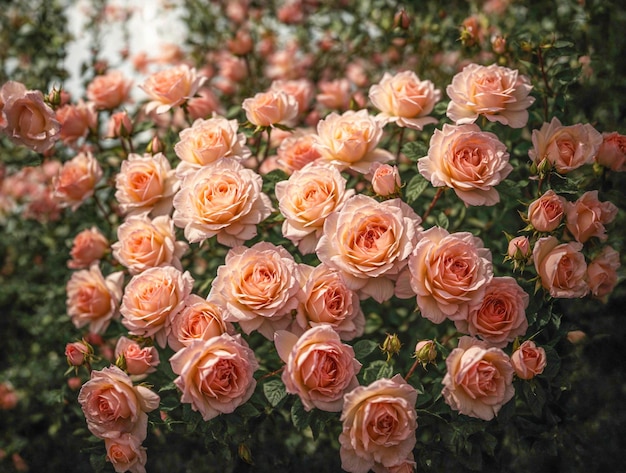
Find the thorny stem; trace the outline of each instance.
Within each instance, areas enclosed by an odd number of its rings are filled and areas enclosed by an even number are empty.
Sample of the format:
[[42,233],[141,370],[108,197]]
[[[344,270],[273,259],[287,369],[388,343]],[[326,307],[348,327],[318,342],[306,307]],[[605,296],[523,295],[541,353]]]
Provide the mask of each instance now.
[[445,190],[445,188],[443,187],[439,187],[435,195],[429,206],[425,212],[422,216],[422,221],[425,221],[441,196]]

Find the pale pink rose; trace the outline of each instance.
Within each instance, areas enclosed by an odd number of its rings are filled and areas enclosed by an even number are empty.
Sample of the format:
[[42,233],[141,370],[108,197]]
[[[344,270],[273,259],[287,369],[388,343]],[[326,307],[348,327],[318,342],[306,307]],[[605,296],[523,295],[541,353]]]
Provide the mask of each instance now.
[[297,310],[295,326],[290,329],[294,333],[298,332],[296,327],[302,330],[323,325],[330,325],[338,334],[342,340],[351,340],[364,334],[365,320],[357,293],[348,288],[340,272],[334,270],[323,264],[313,267],[302,264],[300,268],[300,284],[302,288],[300,303]]
[[595,160],[597,163],[610,169],[617,172],[622,172],[626,171],[626,135],[622,135],[616,132],[602,134],[603,141],[598,150]]
[[130,376],[138,375],[142,375],[154,372],[160,362],[158,350],[153,346],[148,346],[142,347],[135,341],[123,336],[121,336],[117,341],[114,354],[116,359],[123,357],[125,370]]
[[562,125],[559,119],[554,117],[550,123],[544,123],[540,129],[532,131],[532,142],[533,146],[528,153],[532,162],[539,166],[545,160],[553,166],[559,174],[565,174],[584,165],[593,163],[595,157],[603,141],[602,135],[589,124],[577,124],[569,126]]
[[275,194],[278,201],[280,211],[285,218],[281,228],[284,236],[297,246],[302,254],[313,253],[322,234],[324,223],[329,215],[343,206],[348,199],[354,195],[355,191],[346,189],[346,180],[335,167],[310,163],[301,169],[294,172],[287,180],[276,183]]
[[621,265],[619,253],[610,246],[604,246],[601,251],[589,264],[587,270],[587,276],[591,294],[596,298],[606,301],[606,300],[617,284],[618,279],[617,270]]
[[134,386],[132,380],[126,373],[116,366],[111,366],[100,370],[95,370],[91,372],[90,380],[83,384],[78,396],[78,400],[86,419],[88,428],[94,436],[104,439],[115,439],[120,437],[124,434],[130,434],[142,442],[147,436],[147,413],[157,408],[160,401],[159,396],[146,387],[140,385]]
[[194,280],[188,272],[183,273],[170,265],[148,269],[132,278],[125,288],[120,311],[123,317],[121,322],[129,331],[131,335],[154,338],[161,348],[165,346],[172,318],[183,309],[185,299],[191,292]]
[[313,83],[307,79],[295,79],[293,80],[279,80],[273,81],[270,87],[272,90],[281,91],[294,97],[298,105],[298,113],[301,114],[308,110],[315,94]]
[[525,261],[530,257],[532,253],[532,248],[529,241],[528,237],[524,236],[520,236],[510,239],[507,250],[507,254],[510,259],[520,261],[518,260]]
[[399,171],[397,167],[386,164],[374,163],[369,171],[373,173],[371,179],[373,189],[376,194],[381,197],[389,197],[398,194],[402,186]]
[[435,88],[434,84],[428,80],[422,80],[412,71],[403,71],[394,75],[385,72],[380,82],[371,86],[369,90],[369,98],[375,107],[381,112],[377,117],[385,123],[394,123],[401,127],[406,127],[418,130],[422,130],[425,125],[437,123],[437,119],[428,116],[432,111],[435,105],[441,98],[441,91]]
[[187,110],[192,120],[203,119],[209,117],[213,114],[221,114],[225,113],[221,104],[220,103],[218,98],[213,91],[207,88],[201,88],[194,97],[188,100],[187,105]]
[[441,323],[447,318],[455,321],[467,319],[470,305],[476,304],[483,298],[485,290],[493,276],[492,257],[490,251],[483,246],[482,240],[468,232],[451,233],[440,227],[433,227],[421,233],[413,254],[409,258],[410,281],[411,287],[417,298],[417,304],[421,312],[422,316],[437,324]]
[[373,198],[359,194],[350,198],[339,211],[331,213],[326,220],[322,235],[315,250],[320,261],[341,272],[345,279],[348,287],[359,292],[361,298],[371,297],[380,302],[389,299],[394,293],[394,281],[407,264],[409,256],[417,243],[421,219],[408,205],[399,199],[395,199],[378,202]]
[[105,438],[106,460],[111,463],[116,473],[122,473],[126,472],[133,473],[146,473],[145,465],[147,461],[146,449],[141,444],[141,440],[135,436],[128,434],[123,434],[116,438]]
[[511,356],[511,362],[517,376],[521,379],[529,380],[543,372],[547,363],[545,349],[541,347],[537,347],[535,343],[530,340],[525,340]]
[[453,189],[457,195],[467,205],[494,205],[500,201],[499,194],[495,188],[500,182],[506,178],[513,169],[509,161],[509,154],[505,146],[493,133],[481,131],[476,124],[468,124],[457,126],[444,124],[442,130],[436,130],[431,138],[428,155],[418,160],[418,171],[436,187],[446,186]]
[[455,320],[455,326],[459,331],[481,339],[498,348],[503,348],[517,337],[525,335],[528,328],[528,324],[525,313],[529,303],[529,296],[512,277],[494,277],[486,288],[483,299],[470,306],[467,319]]
[[206,77],[198,75],[195,68],[191,68],[185,64],[181,64],[174,67],[156,72],[150,76],[139,86],[148,96],[150,100],[145,106],[146,113],[150,113],[154,111],[158,114],[164,113],[177,106],[181,105],[194,96],[206,80]]
[[219,336],[224,333],[234,333],[234,329],[231,323],[225,321],[225,311],[223,307],[215,303],[202,298],[191,293],[186,299],[182,310],[171,319],[171,331],[168,336],[168,344],[174,351],[178,351],[184,347],[189,345],[195,340],[207,340],[213,337]]
[[123,272],[116,272],[109,275],[105,278],[97,264],[93,264],[89,269],[80,270],[73,273],[66,286],[67,297],[66,302],[68,313],[75,327],[80,328],[88,324],[91,332],[101,334],[105,332],[112,319],[119,317],[119,304],[122,296]]
[[521,128],[525,126],[528,120],[528,109],[535,100],[530,94],[532,87],[527,77],[520,75],[518,71],[494,64],[487,66],[472,63],[464,67],[462,71],[453,77],[451,84],[447,86],[446,91],[451,100],[447,109],[447,116],[458,125],[474,123],[480,115],[492,122],[498,122],[513,128]]
[[181,403],[190,403],[193,410],[200,412],[204,420],[207,421],[221,414],[231,413],[251,397],[256,387],[256,381],[253,375],[259,365],[253,353],[241,335],[224,334],[205,340],[196,340],[170,357],[171,368],[178,377],[173,381],[182,392]]
[[70,160],[64,163],[58,174],[53,180],[54,196],[60,203],[61,207],[69,207],[74,211],[87,199],[93,195],[96,185],[103,175],[103,171],[95,157],[89,152],[81,152]]
[[348,79],[343,78],[329,81],[321,81],[317,84],[319,91],[316,97],[316,102],[321,105],[331,110],[344,111],[349,109],[352,96],[352,84]]
[[207,299],[226,308],[226,321],[237,322],[246,334],[256,330],[271,341],[275,331],[285,329],[292,321],[291,312],[298,307],[298,294],[300,290],[298,267],[290,253],[282,247],[266,242],[260,242],[249,248],[241,246],[233,248],[227,253],[224,265],[219,267]]
[[442,393],[445,401],[453,409],[462,414],[488,421],[494,418],[503,406],[514,397],[515,390],[512,383],[514,370],[508,355],[499,348],[491,347],[486,343],[471,337],[465,336],[460,338],[458,346],[448,356],[446,360],[447,372],[442,381],[443,387]]
[[248,121],[254,125],[261,127],[266,127],[281,124],[289,126],[294,124],[299,111],[298,103],[295,97],[282,91],[269,89],[267,92],[258,93],[254,96],[243,101],[242,107],[246,114]]
[[93,353],[93,349],[84,341],[76,341],[78,342],[67,343],[65,349],[65,355],[69,365],[74,366],[81,366],[87,362]]
[[397,465],[410,457],[416,442],[417,417],[415,407],[418,392],[399,375],[395,375],[392,379],[380,379],[367,386],[359,386],[345,395],[341,419],[343,426],[342,432],[339,437],[342,469],[352,473],[367,473],[371,468],[375,471],[384,471]]
[[257,235],[257,225],[272,213],[272,204],[268,196],[262,192],[262,177],[252,170],[246,168],[236,160],[223,158],[186,175],[178,192],[174,198],[174,225],[184,229],[185,238],[191,243],[201,242],[216,235],[219,243],[231,247],[240,245]]
[[152,214],[157,216],[169,214],[172,208],[174,195],[178,190],[180,183],[170,165],[166,156],[161,153],[140,155],[132,153],[122,162],[120,171],[115,177],[115,197],[119,204],[120,211],[126,215]]
[[540,197],[529,204],[528,211],[528,222],[532,225],[534,229],[540,232],[551,232],[557,229],[561,223],[565,214],[565,210],[567,202],[565,198],[556,194],[551,188]]
[[113,110],[128,101],[132,81],[121,72],[122,71],[110,71],[103,75],[98,75],[88,84],[86,92],[87,98],[96,105],[94,106],[99,110]]
[[130,117],[126,111],[121,111],[112,114],[109,119],[107,126],[107,130],[105,134],[106,138],[113,138],[128,137],[132,134],[133,128],[133,124]]
[[308,164],[317,160],[321,155],[314,145],[315,142],[314,133],[304,133],[300,134],[295,134],[283,140],[280,144],[277,150],[277,165],[288,174],[292,174],[296,170],[301,169]]
[[94,226],[89,229],[82,230],[74,239],[70,253],[72,259],[68,261],[67,266],[72,269],[81,269],[89,267],[93,263],[99,261],[109,250],[109,243],[106,237]]
[[361,364],[356,360],[353,348],[341,342],[340,337],[330,325],[319,325],[305,331],[301,336],[285,331],[277,331],[274,336],[274,342],[279,355],[286,364],[281,377],[288,393],[298,395],[306,411],[317,409],[329,412],[338,412],[342,410],[345,393],[359,386],[356,376],[361,368]]
[[68,145],[73,145],[80,139],[86,137],[90,131],[97,129],[97,113],[95,109],[95,104],[91,103],[86,103],[81,100],[76,104],[67,104],[61,107],[56,110],[56,117],[61,125],[59,136],[62,141]]
[[614,204],[608,201],[600,202],[598,198],[598,190],[586,191],[581,197],[574,202],[567,202],[565,206],[566,222],[567,229],[578,242],[583,243],[587,242],[591,237],[596,237],[601,241],[605,241],[607,237],[605,226],[613,221],[617,215],[618,209]]
[[533,260],[536,271],[544,288],[555,298],[577,298],[584,297],[590,291],[586,280],[587,264],[581,251],[583,246],[580,242],[560,243],[555,237],[550,236],[539,239],[535,244],[533,251]]

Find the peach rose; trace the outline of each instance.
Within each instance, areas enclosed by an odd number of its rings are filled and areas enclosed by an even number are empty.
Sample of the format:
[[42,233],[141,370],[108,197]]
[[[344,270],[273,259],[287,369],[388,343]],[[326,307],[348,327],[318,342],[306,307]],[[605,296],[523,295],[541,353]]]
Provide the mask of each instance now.
[[154,372],[160,362],[158,350],[153,346],[146,346],[142,348],[137,342],[121,335],[116,344],[114,354],[116,360],[123,359],[123,366],[126,372],[131,376],[142,375]]
[[367,386],[359,386],[345,395],[341,419],[343,426],[342,432],[339,437],[342,469],[354,473],[367,473],[371,468],[375,471],[384,471],[405,461],[412,454],[416,441],[417,417],[415,407],[418,392],[399,375],[395,375],[392,379],[380,379]]
[[87,98],[96,105],[94,106],[99,110],[113,110],[126,102],[129,98],[130,89],[133,81],[128,79],[121,71],[117,71],[110,71],[103,75],[98,75],[88,84],[86,92]]
[[68,261],[67,266],[72,269],[81,269],[89,267],[93,263],[98,261],[109,251],[109,243],[106,237],[94,226],[89,229],[82,230],[74,239],[70,253],[72,259]]
[[515,261],[526,261],[530,257],[532,253],[532,249],[528,237],[524,236],[520,236],[510,239],[507,249],[507,257]]
[[545,350],[541,347],[537,347],[535,343],[530,340],[525,340],[511,356],[511,362],[517,376],[521,379],[529,380],[540,374],[544,371],[547,362]]
[[374,163],[369,172],[373,172],[371,180],[373,189],[376,194],[381,197],[388,197],[398,195],[402,186],[399,171],[397,167],[386,164]]
[[298,308],[298,294],[301,289],[299,283],[298,267],[290,253],[282,247],[266,242],[260,242],[249,248],[241,246],[233,248],[227,254],[224,265],[219,267],[207,299],[226,308],[226,321],[238,322],[246,334],[256,330],[271,341],[275,331],[284,329],[292,322],[291,311]]
[[289,95],[292,95],[296,100],[298,107],[298,113],[301,114],[308,110],[314,96],[314,88],[312,83],[307,79],[295,79],[293,80],[276,80],[272,82],[270,89],[272,90],[281,91]]
[[297,246],[302,254],[313,253],[322,233],[325,220],[332,212],[340,209],[350,197],[354,196],[355,190],[346,190],[346,180],[336,168],[331,166],[311,163],[301,169],[294,172],[288,180],[275,183],[275,194],[278,201],[279,209],[285,218],[282,225],[282,232],[284,236]]
[[174,67],[156,72],[150,76],[139,86],[148,96],[150,100],[145,106],[145,111],[149,114],[154,111],[158,114],[164,113],[177,106],[181,105],[194,96],[207,79],[205,76],[198,75],[195,68],[191,68],[185,64],[181,64]]
[[453,189],[457,195],[467,205],[494,205],[499,202],[500,198],[495,186],[505,179],[513,169],[509,162],[509,154],[504,144],[499,140],[495,134],[488,132],[482,132],[476,124],[468,124],[457,126],[444,124],[442,130],[436,130],[431,138],[427,156],[418,160],[418,171],[436,187],[446,186]]
[[61,107],[56,110],[56,117],[61,125],[59,137],[67,145],[74,145],[78,140],[87,136],[90,131],[97,129],[97,113],[95,109],[95,104],[91,103],[86,103],[81,100],[76,104],[67,104]]
[[196,340],[170,357],[171,368],[178,377],[173,381],[182,392],[181,403],[190,403],[193,410],[200,412],[204,420],[207,421],[221,414],[231,413],[252,396],[256,386],[256,381],[253,375],[259,365],[253,353],[241,335],[224,334],[205,340]]
[[147,436],[147,413],[157,408],[160,401],[160,397],[145,386],[134,386],[132,381],[128,375],[115,365],[99,370],[95,370],[91,372],[90,380],[83,384],[78,396],[78,400],[86,419],[88,428],[92,434],[99,438],[106,439],[115,439],[120,437],[124,434],[130,434],[142,442]]
[[551,189],[546,191],[543,195],[529,204],[528,211],[528,221],[536,231],[543,232],[553,232],[561,223],[565,214],[565,208],[567,203],[566,199],[558,195]]
[[141,214],[164,215],[169,214],[172,208],[173,196],[177,191],[180,184],[165,155],[161,153],[140,155],[131,152],[126,159],[122,161],[120,172],[115,176],[116,191],[115,196],[120,205],[120,211],[126,215],[137,215]]
[[10,383],[6,382],[0,382],[0,410],[10,410],[14,409],[17,405],[19,401],[18,396],[14,388]]
[[150,268],[161,266],[173,266],[181,270],[180,258],[188,248],[187,243],[174,240],[176,236],[171,218],[167,214],[151,219],[144,215],[130,217],[117,228],[118,241],[111,246],[114,258],[121,264],[126,267],[131,275],[136,275]]
[[535,244],[533,251],[533,259],[534,265],[543,287],[548,290],[551,296],[557,298],[575,298],[584,297],[590,291],[586,279],[587,265],[584,256],[581,251],[583,246],[580,242],[561,243],[554,237],[550,236],[539,239]]
[[421,218],[406,204],[399,199],[395,199],[379,202],[365,195],[355,195],[348,200],[340,210],[329,215],[324,225],[323,234],[318,243],[316,253],[320,261],[341,272],[349,288],[358,291],[361,298],[372,297],[379,302],[389,299],[395,290],[393,282],[408,262],[408,258],[415,246],[420,230]]
[[185,176],[180,190],[174,198],[174,225],[184,229],[185,238],[191,243],[201,242],[216,235],[219,243],[231,247],[240,245],[257,235],[256,225],[269,216],[273,209],[269,197],[262,192],[262,177],[252,170],[243,167],[237,160],[223,158]]
[[246,114],[248,121],[254,125],[261,127],[266,127],[281,124],[289,126],[293,125],[299,111],[299,107],[295,97],[282,91],[269,89],[267,92],[258,93],[254,96],[243,101],[242,107]]
[[145,465],[147,461],[146,449],[141,446],[141,440],[130,434],[123,434],[116,438],[105,438],[106,460],[111,463],[117,473],[122,473],[126,472],[133,473],[146,473]]
[[427,116],[432,112],[435,105],[441,98],[441,91],[435,88],[434,84],[428,80],[422,80],[412,71],[404,71],[393,75],[385,72],[380,82],[371,86],[369,92],[369,97],[374,106],[382,112],[377,117],[385,123],[394,123],[401,127],[407,127],[421,131],[425,125],[437,123],[437,119]]
[[224,114],[225,112],[217,97],[213,91],[205,87],[199,89],[195,96],[187,101],[187,110],[192,120],[203,119],[209,117],[213,114]]
[[602,133],[603,141],[598,150],[595,160],[597,163],[610,169],[616,172],[621,172],[626,171],[626,136],[613,131],[612,133]]
[[351,346],[342,343],[339,336],[330,325],[319,325],[305,331],[300,337],[287,331],[277,331],[274,336],[275,345],[280,357],[286,364],[281,377],[288,393],[298,395],[307,412],[315,408],[329,412],[338,412],[342,410],[345,393],[359,386],[356,376],[362,366],[355,358],[354,351]]
[[603,141],[602,135],[589,124],[579,124],[568,126],[563,126],[558,118],[554,117],[550,123],[544,123],[540,129],[532,131],[532,142],[533,146],[528,153],[531,161],[538,166],[546,159],[560,174],[565,174],[584,165],[593,163],[595,157]]
[[60,170],[58,175],[53,179],[54,196],[60,203],[61,207],[69,207],[74,211],[87,199],[93,195],[96,185],[103,175],[103,171],[98,162],[90,152],[81,152],[69,161],[65,162]]
[[614,204],[608,201],[600,202],[598,198],[598,190],[586,191],[581,197],[574,202],[567,202],[565,207],[566,221],[566,226],[568,230],[577,241],[581,243],[586,243],[591,237],[596,237],[601,241],[605,241],[607,237],[605,226],[613,221],[617,215],[618,209]]
[[487,66],[475,64],[469,64],[453,77],[451,84],[447,86],[446,91],[451,100],[447,108],[447,116],[457,125],[474,123],[480,115],[492,122],[498,122],[513,128],[521,128],[525,126],[528,120],[528,109],[535,100],[530,94],[532,88],[527,77],[520,75],[518,71],[494,64]]
[[113,138],[128,137],[132,134],[133,128],[133,124],[129,115],[127,111],[121,111],[112,114],[109,119],[107,125],[107,130],[105,134],[106,138]]
[[295,134],[283,140],[280,144],[277,150],[277,163],[280,168],[284,170],[287,174],[291,174],[295,171],[301,169],[308,164],[317,160],[321,155],[314,145],[315,138],[313,133],[303,133],[299,134]]
[[165,347],[172,318],[183,309],[185,299],[191,292],[194,280],[188,272],[183,273],[170,265],[148,269],[132,278],[125,289],[120,310],[123,317],[122,323],[129,331],[131,335],[154,338],[160,347]]
[[337,166],[341,170],[349,168],[366,175],[373,162],[387,162],[393,160],[394,156],[388,151],[377,148],[383,134],[382,125],[364,109],[357,111],[350,110],[340,115],[334,112],[318,122],[315,146],[321,155],[320,160]]
[[409,259],[410,283],[412,289],[417,296],[417,304],[421,312],[422,316],[437,324],[442,323],[447,317],[453,321],[467,319],[470,305],[476,304],[483,298],[485,290],[493,277],[492,258],[490,251],[484,247],[482,240],[467,232],[450,233],[441,227],[432,227],[422,233],[413,253]]
[[447,372],[442,381],[443,385],[442,395],[447,404],[453,409],[462,414],[488,421],[494,418],[502,407],[514,397],[515,391],[512,383],[514,370],[508,355],[499,348],[491,347],[486,343],[471,337],[465,336],[460,338],[458,345],[448,356],[446,363]]
[[344,111],[349,109],[352,96],[352,84],[348,79],[343,78],[329,81],[321,81],[317,84],[319,91],[316,97],[316,102],[325,107],[332,110]]
[[75,327],[80,328],[88,324],[91,332],[101,334],[105,332],[112,319],[119,316],[118,308],[122,296],[123,272],[116,272],[109,275],[105,278],[97,264],[93,264],[89,269],[81,270],[74,272],[66,286],[67,297],[66,302],[68,313]]
[[456,320],[455,324],[458,331],[481,339],[498,348],[503,348],[517,337],[525,334],[528,327],[526,312],[529,302],[529,296],[519,285],[513,277],[494,277],[487,286],[482,300],[470,306],[467,319]]
[[594,298],[600,299],[606,301],[606,300],[617,284],[618,279],[617,270],[621,265],[619,253],[609,246],[604,246],[601,251],[589,264],[587,270],[587,277],[590,291]]
[[83,341],[76,341],[78,342],[67,343],[65,349],[65,354],[67,361],[70,366],[81,366],[89,361],[89,360],[93,354],[93,350],[90,345]]

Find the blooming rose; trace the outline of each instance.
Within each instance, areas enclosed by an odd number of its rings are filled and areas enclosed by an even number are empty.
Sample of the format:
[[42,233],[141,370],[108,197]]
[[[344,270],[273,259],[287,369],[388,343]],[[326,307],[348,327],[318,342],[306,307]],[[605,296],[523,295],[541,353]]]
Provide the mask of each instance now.
[[116,318],[119,314],[118,309],[122,295],[123,277],[123,272],[115,272],[104,278],[98,265],[94,263],[89,269],[81,270],[74,272],[66,286],[67,297],[66,302],[68,313],[77,329],[89,324],[89,331],[100,334],[104,333],[112,318]]
[[0,410],[9,410],[13,409],[17,406],[19,399],[17,394],[14,388],[10,383],[6,382],[0,382]]
[[500,201],[498,192],[494,187],[507,177],[513,168],[509,163],[509,155],[504,144],[500,142],[495,134],[488,132],[482,132],[476,124],[468,124],[457,126],[444,124],[442,130],[436,130],[431,138],[427,156],[418,160],[418,171],[436,187],[446,186],[452,188],[460,199],[467,205],[494,205]]
[[607,239],[605,225],[611,223],[617,215],[618,209],[613,203],[606,201],[601,203],[598,198],[598,190],[586,191],[578,200],[572,203],[567,201],[565,208],[566,218],[566,226],[568,230],[577,241],[584,243],[593,237],[597,237],[601,242]]
[[542,286],[555,298],[572,298],[583,297],[590,291],[586,279],[587,264],[584,256],[581,252],[583,246],[580,242],[561,243],[554,237],[550,236],[539,239],[535,244],[533,251],[533,260],[536,271],[540,278]]
[[597,163],[610,169],[613,171],[620,172],[626,171],[626,136],[613,131],[612,133],[602,133],[603,141],[598,150],[595,160]]
[[447,86],[446,91],[451,100],[447,109],[447,116],[458,125],[474,123],[480,115],[492,122],[498,122],[513,128],[521,128],[525,126],[528,120],[528,109],[536,99],[529,95],[532,88],[527,77],[519,75],[518,71],[494,64],[487,66],[475,64],[469,64],[453,77],[451,84]]
[[97,183],[103,175],[103,171],[98,162],[90,152],[81,152],[69,161],[65,162],[60,170],[58,175],[53,179],[54,196],[60,203],[63,207],[70,207],[74,212],[85,200],[93,195]]
[[364,174],[368,172],[372,163],[377,162],[387,162],[393,160],[394,156],[388,151],[377,148],[383,134],[382,125],[374,117],[370,116],[367,110],[363,109],[358,111],[348,111],[340,115],[334,112],[318,122],[315,146],[321,155],[319,159],[337,166],[341,169],[349,168]]
[[173,197],[180,184],[171,168],[166,156],[161,153],[157,153],[153,155],[147,154],[141,155],[132,153],[122,162],[120,172],[115,176],[116,188],[115,197],[119,203],[121,212],[127,215],[133,215],[149,213],[153,215],[168,215],[172,207]]
[[416,442],[417,415],[415,409],[417,398],[417,391],[398,374],[390,379],[380,379],[367,386],[359,386],[345,395],[341,419],[343,426],[342,432],[339,437],[342,469],[352,473],[367,473],[371,468],[375,471],[384,471],[403,462],[410,457]]
[[277,165],[288,174],[292,174],[296,170],[301,169],[308,164],[317,160],[321,155],[314,145],[315,141],[314,134],[310,133],[297,134],[297,133],[281,141],[277,151]]
[[87,98],[96,105],[94,106],[99,110],[111,110],[116,108],[128,100],[130,90],[133,80],[127,79],[121,71],[117,71],[110,71],[103,75],[98,75],[88,84],[86,92]]
[[413,129],[420,130],[427,124],[437,123],[437,119],[428,116],[432,111],[435,105],[441,98],[441,91],[435,88],[434,84],[428,80],[422,80],[412,71],[404,71],[393,75],[386,72],[379,83],[371,86],[369,92],[369,97],[375,107],[382,112],[376,117],[382,119],[384,123],[392,122],[401,127],[408,127]]
[[292,125],[299,112],[298,103],[294,96],[281,91],[271,89],[266,92],[258,93],[253,97],[245,99],[242,104],[243,109],[249,122],[257,126],[264,127],[275,125],[277,124]]
[[553,190],[549,189],[540,197],[532,202],[528,208],[528,220],[535,230],[542,232],[552,232],[559,226],[564,216],[565,207],[567,202],[564,198],[556,194]]
[[165,346],[171,320],[183,307],[185,299],[191,292],[193,280],[188,272],[183,273],[170,265],[148,269],[132,278],[125,289],[120,310],[123,317],[122,323],[129,331],[130,335],[135,335],[154,338],[161,347]]
[[341,209],[347,200],[355,194],[354,189],[346,190],[346,180],[335,167],[310,163],[301,169],[294,172],[287,180],[276,183],[275,194],[278,200],[279,208],[285,219],[282,225],[282,234],[297,246],[302,254],[313,253],[322,233],[324,223],[326,219],[333,211]]
[[486,288],[493,276],[491,251],[483,247],[482,240],[467,232],[450,233],[441,227],[432,227],[422,233],[413,253],[409,259],[410,283],[412,289],[417,296],[417,304],[421,312],[422,316],[437,324],[448,318],[455,321],[467,319],[470,306],[482,300]]
[[288,393],[297,394],[308,412],[314,408],[330,412],[338,412],[342,409],[345,393],[359,386],[356,376],[362,366],[355,358],[354,351],[351,346],[342,343],[339,336],[330,325],[320,325],[305,331],[300,337],[287,331],[279,331],[274,334],[274,341],[279,355],[286,364],[281,377]]
[[274,80],[271,85],[271,90],[281,91],[294,97],[298,106],[298,113],[302,113],[307,110],[314,96],[314,88],[312,83],[307,79],[297,79],[293,80]]
[[393,196],[398,194],[402,186],[399,171],[397,167],[386,164],[374,163],[370,171],[371,173],[373,169],[373,174],[371,179],[373,190],[378,196],[385,197]]
[[324,225],[323,234],[318,243],[316,251],[320,261],[341,272],[349,289],[358,290],[362,298],[372,297],[379,302],[389,299],[394,293],[393,282],[404,267],[417,241],[421,219],[409,206],[399,199],[395,199],[379,202],[365,195],[357,195],[350,198],[340,210],[329,215]]
[[184,229],[185,238],[191,243],[200,242],[217,235],[217,242],[227,246],[237,246],[254,237],[257,233],[257,224],[269,216],[272,210],[272,205],[268,196],[262,192],[262,178],[252,170],[243,167],[237,160],[223,158],[185,176],[180,190],[174,198],[174,225]]
[[116,438],[105,438],[106,458],[112,465],[117,473],[122,473],[126,472],[133,473],[146,473],[145,465],[147,461],[146,449],[141,446],[141,441],[137,437],[130,434],[123,434]]
[[210,293],[207,299],[225,307],[227,314],[225,320],[239,323],[246,334],[256,330],[272,341],[274,332],[285,328],[293,321],[289,314],[298,307],[298,294],[300,290],[298,268],[291,254],[282,247],[266,242],[260,242],[249,248],[241,246],[232,248],[226,256],[224,265],[218,268],[216,277],[213,281]]
[[187,110],[192,120],[209,117],[214,113],[223,114],[224,112],[223,108],[220,103],[219,100],[213,91],[205,87],[199,89],[194,97],[188,100],[187,105]]
[[69,365],[74,366],[81,366],[87,362],[93,353],[92,349],[86,342],[82,341],[76,341],[78,342],[67,343],[65,349],[65,355]]
[[147,346],[142,348],[138,343],[126,337],[122,336],[117,341],[114,354],[116,359],[123,357],[125,370],[129,375],[142,375],[154,372],[160,362],[158,350],[153,346]]
[[458,347],[451,351],[446,360],[447,371],[442,382],[444,386],[442,392],[445,401],[453,409],[458,411],[462,414],[488,421],[495,417],[503,405],[513,398],[515,391],[512,383],[513,377],[513,369],[509,356],[499,348],[491,347],[485,342],[464,335],[459,341]]
[[106,253],[109,249],[109,243],[106,237],[93,225],[90,229],[86,229],[77,234],[73,241],[72,247],[70,253],[72,259],[68,261],[67,266],[72,269],[81,269],[89,267],[93,263],[99,261]]
[[579,124],[568,126],[563,126],[558,118],[554,117],[550,123],[544,123],[540,130],[533,130],[532,135],[533,148],[529,150],[529,156],[533,163],[539,165],[546,159],[561,174],[565,174],[586,164],[592,164],[603,141],[602,135],[589,124]]
[[86,103],[81,100],[76,104],[67,104],[61,107],[56,110],[56,117],[61,125],[59,138],[66,144],[71,146],[76,143],[79,139],[84,138],[88,134],[90,130],[95,130],[97,126],[97,114],[95,108],[95,104],[91,103]]
[[617,270],[621,265],[619,253],[609,246],[604,246],[601,251],[589,264],[587,268],[587,278],[591,294],[596,298],[606,300],[607,296],[611,293],[617,284],[618,277]]
[[528,327],[525,311],[529,303],[529,296],[519,285],[513,277],[494,277],[487,286],[482,300],[470,306],[467,319],[456,320],[455,324],[458,331],[481,339],[498,348],[503,348],[517,337],[525,334]]
[[78,395],[78,399],[86,419],[88,428],[93,435],[100,438],[118,438],[124,434],[130,434],[140,441],[146,439],[147,429],[147,413],[157,408],[160,400],[159,396],[144,386],[134,386],[132,381],[128,375],[115,365],[99,370],[95,370],[91,372],[90,380],[83,385]]
[[188,248],[187,243],[177,241],[172,220],[168,215],[159,216],[151,220],[148,216],[143,215],[130,217],[118,227],[117,234],[119,240],[111,246],[115,259],[128,269],[130,274],[134,275],[153,267],[169,265],[182,269],[180,258]]
[[522,379],[530,379],[542,373],[547,363],[545,350],[541,347],[537,347],[535,343],[530,340],[525,340],[520,346],[511,356],[511,362],[517,376]]
[[193,411],[199,411],[205,421],[209,420],[223,413],[227,414],[232,412],[251,397],[256,387],[256,382],[253,375],[258,366],[254,353],[240,335],[223,334],[206,340],[195,340],[170,358],[172,369],[179,376],[173,381],[182,392],[181,402],[190,403]]
[[181,64],[174,67],[157,72],[148,77],[139,87],[148,95],[151,100],[145,105],[145,110],[148,114],[154,111],[158,114],[164,113],[170,110],[171,108],[182,104],[193,97],[206,80],[206,77],[198,75],[195,68],[191,68],[185,64]]
[[321,105],[329,109],[342,111],[349,109],[352,96],[352,83],[345,78],[329,81],[321,81],[317,84],[320,92],[316,95],[316,102]]

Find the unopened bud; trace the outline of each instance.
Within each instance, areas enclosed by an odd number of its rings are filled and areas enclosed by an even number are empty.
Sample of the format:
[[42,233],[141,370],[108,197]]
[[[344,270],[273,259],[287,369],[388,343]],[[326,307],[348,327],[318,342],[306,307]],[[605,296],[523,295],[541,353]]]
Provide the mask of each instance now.
[[61,106],[62,100],[62,96],[61,89],[56,89],[58,88],[54,87],[52,89],[46,97],[46,100],[50,106],[54,109],[55,109],[60,106]]
[[110,118],[108,124],[107,132],[106,136],[110,138],[128,138],[131,134],[133,129],[133,125],[131,119],[126,111],[121,111],[113,114]]
[[515,261],[526,261],[532,252],[529,239],[525,236],[519,236],[510,240],[507,253],[509,258]]
[[410,27],[411,19],[407,12],[404,10],[399,10],[394,16],[394,21],[393,25],[395,29],[395,27],[399,27],[402,29],[406,30]]
[[506,40],[503,36],[499,35],[494,35],[491,39],[491,43],[493,51],[497,54],[504,54],[506,51]]
[[401,342],[396,334],[387,334],[386,338],[381,347],[382,351],[387,354],[387,362],[389,362],[394,355],[398,354],[401,348]]
[[158,137],[159,136],[154,136],[150,142],[148,144],[146,148],[146,152],[153,155],[164,151],[165,147],[163,143]]
[[415,356],[420,362],[424,367],[429,363],[433,363],[437,356],[437,351],[435,343],[433,340],[423,340],[418,342],[415,349]]
[[89,363],[93,355],[93,348],[87,342],[83,341],[79,341],[75,342],[66,344],[65,352],[66,358],[69,365],[77,367]]
[[372,184],[374,192],[381,197],[388,197],[397,195],[401,187],[401,182],[399,172],[397,167],[386,164],[382,164],[375,168],[372,178]]

